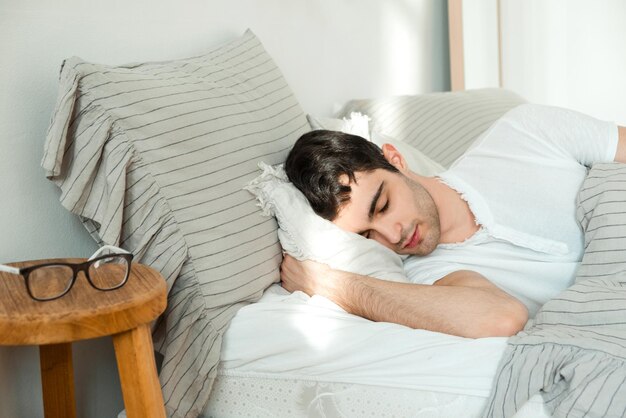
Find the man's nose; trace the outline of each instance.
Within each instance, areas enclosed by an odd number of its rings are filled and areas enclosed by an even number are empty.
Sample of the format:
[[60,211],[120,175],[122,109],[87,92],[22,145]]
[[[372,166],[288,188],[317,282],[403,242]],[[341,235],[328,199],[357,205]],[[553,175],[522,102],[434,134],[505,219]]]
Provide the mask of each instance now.
[[398,222],[392,220],[382,221],[379,225],[378,232],[390,243],[397,246],[400,242],[402,237],[402,225]]

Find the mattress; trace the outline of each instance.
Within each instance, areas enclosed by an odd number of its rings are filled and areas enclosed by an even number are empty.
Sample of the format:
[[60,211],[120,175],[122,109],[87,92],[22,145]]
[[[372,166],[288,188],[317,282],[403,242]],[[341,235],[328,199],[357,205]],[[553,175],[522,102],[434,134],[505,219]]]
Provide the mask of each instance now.
[[[252,417],[265,418],[324,417],[328,418],[341,417],[373,417],[378,418],[395,417],[399,418],[412,417],[448,417],[452,418],[480,416],[486,401],[486,397],[445,393],[433,391],[404,389],[381,386],[326,382],[310,380],[248,377],[222,373],[215,381],[210,400],[202,416],[206,418],[225,418]],[[548,418],[541,396],[535,394],[516,414],[513,418]]]
[[[349,314],[327,299],[317,296],[310,297],[300,292],[289,293],[276,284],[264,293],[261,300],[240,310],[225,333],[218,375],[208,404],[204,411],[204,417],[392,417],[466,417],[479,416],[489,395],[496,368],[506,346],[506,338],[470,339],[422,330],[417,330],[395,324],[374,322]],[[549,418],[540,397],[536,396],[526,403],[515,418]]]

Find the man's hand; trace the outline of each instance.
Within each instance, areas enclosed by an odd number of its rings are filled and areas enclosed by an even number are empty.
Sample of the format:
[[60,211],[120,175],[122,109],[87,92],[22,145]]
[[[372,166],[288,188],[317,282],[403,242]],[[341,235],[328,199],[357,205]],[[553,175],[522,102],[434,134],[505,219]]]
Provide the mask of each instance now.
[[301,291],[309,295],[318,294],[323,291],[319,282],[325,280],[326,276],[330,274],[330,268],[326,265],[310,261],[299,261],[289,255],[285,255],[281,265],[281,285],[290,292]]
[[327,265],[308,260],[304,261],[300,261],[288,255],[285,255],[281,266],[281,286],[290,292],[301,291],[311,296],[316,295],[320,295],[332,300],[344,309],[350,312],[350,307],[346,305],[345,296],[345,292],[349,286],[342,281],[348,280],[352,274],[332,269]]
[[282,286],[290,292],[299,290],[311,295],[316,294],[329,298],[348,312],[376,321],[396,323],[411,327],[473,338],[514,335],[523,328],[527,320],[528,312],[523,304],[498,288],[478,273],[470,271],[457,271],[443,278],[434,285],[390,282],[356,274],[334,270],[325,265],[309,261],[301,262],[289,256],[285,256],[281,269]]

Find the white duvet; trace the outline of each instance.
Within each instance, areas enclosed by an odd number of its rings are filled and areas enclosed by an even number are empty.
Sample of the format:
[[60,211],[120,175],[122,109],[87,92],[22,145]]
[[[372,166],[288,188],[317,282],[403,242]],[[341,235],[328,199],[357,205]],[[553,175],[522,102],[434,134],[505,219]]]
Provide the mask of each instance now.
[[375,385],[488,397],[495,371],[506,344],[506,338],[492,338],[472,339],[410,328],[390,323],[374,322],[349,314],[327,299],[318,296],[310,297],[301,292],[290,294],[278,285],[272,285],[259,302],[243,308],[237,313],[225,334],[221,358],[221,373],[261,377],[290,378]]

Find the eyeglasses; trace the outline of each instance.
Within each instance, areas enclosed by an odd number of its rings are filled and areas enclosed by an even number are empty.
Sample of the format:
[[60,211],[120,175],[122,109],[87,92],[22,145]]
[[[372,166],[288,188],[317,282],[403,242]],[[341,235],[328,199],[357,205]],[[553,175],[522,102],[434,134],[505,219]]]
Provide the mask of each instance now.
[[104,245],[85,262],[79,263],[52,262],[21,268],[17,268],[0,264],[0,271],[20,275],[24,278],[28,294],[36,301],[47,301],[57,299],[68,293],[74,284],[79,272],[83,271],[90,285],[98,290],[107,291],[114,290],[123,286],[128,280],[133,255],[125,250],[112,246]]

